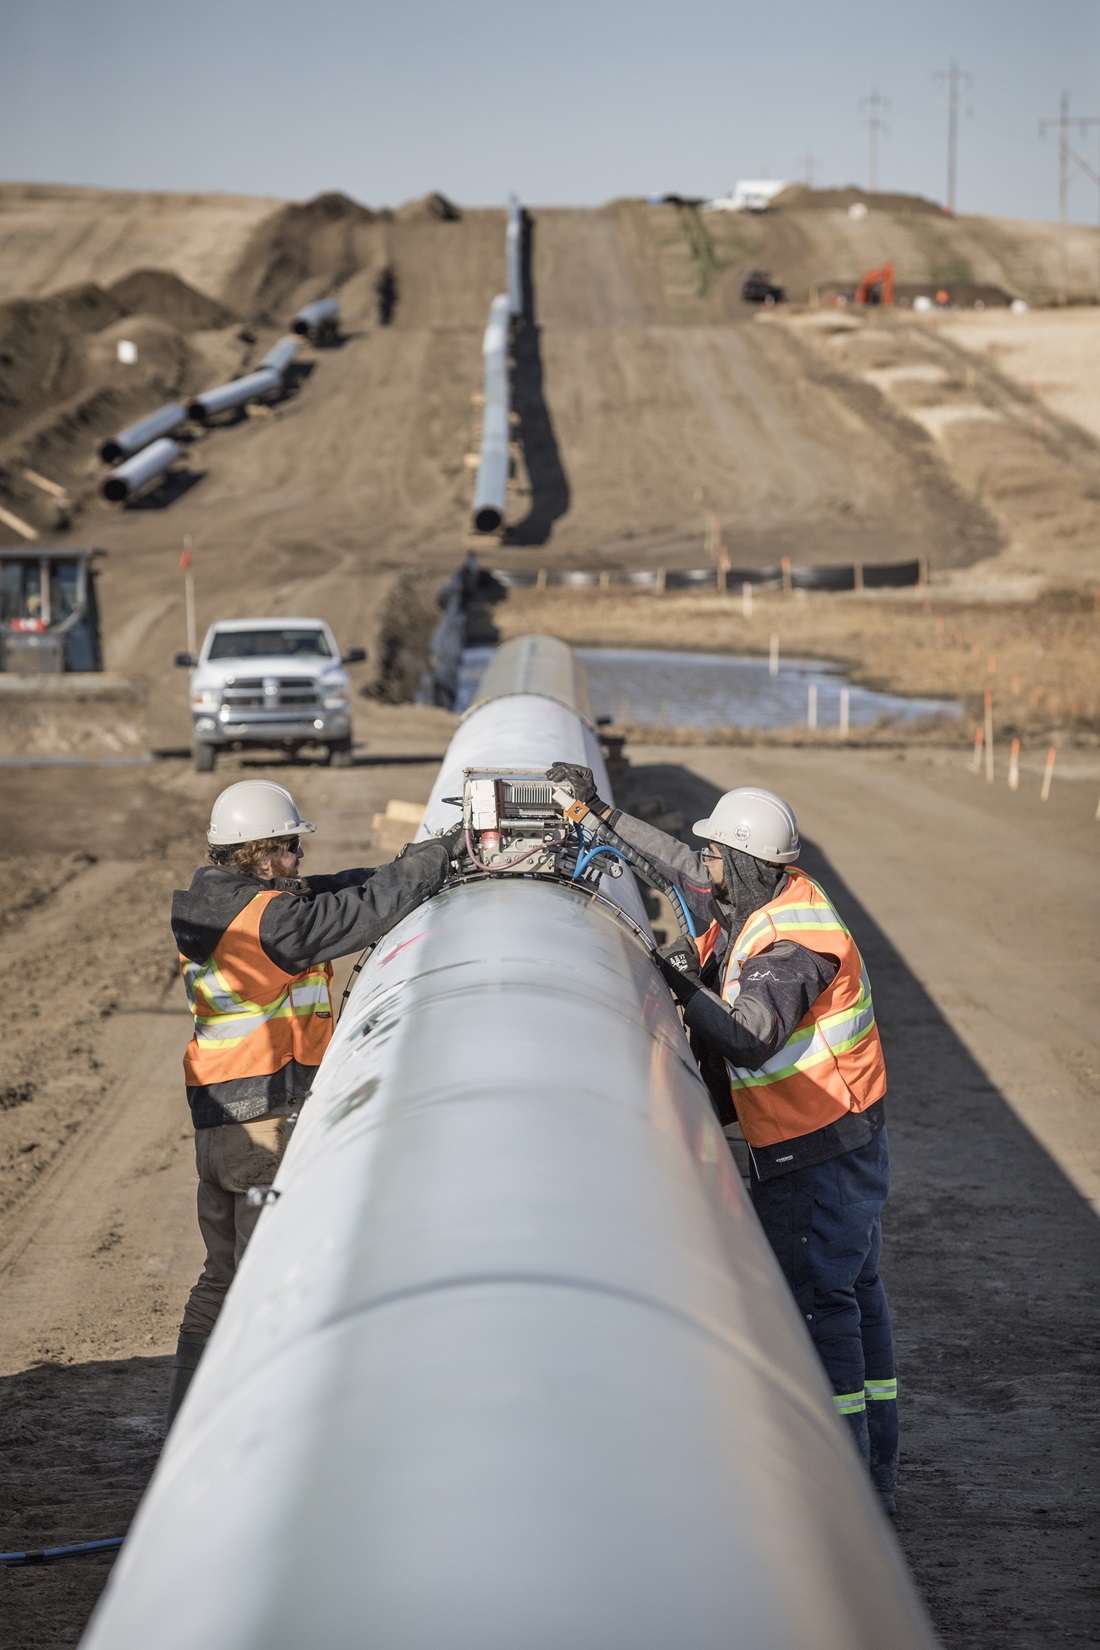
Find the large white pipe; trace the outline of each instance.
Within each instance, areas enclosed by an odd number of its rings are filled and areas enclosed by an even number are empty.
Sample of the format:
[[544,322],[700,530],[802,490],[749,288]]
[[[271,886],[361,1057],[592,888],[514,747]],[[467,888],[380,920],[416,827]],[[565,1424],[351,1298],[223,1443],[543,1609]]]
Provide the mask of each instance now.
[[523,207],[514,194],[509,197],[506,236],[506,250],[508,285],[509,310],[512,319],[519,319],[524,313],[523,288]]
[[263,367],[247,375],[199,395],[190,402],[188,409],[189,418],[203,423],[220,413],[275,394],[282,388],[282,373],[271,367]]
[[165,437],[150,443],[125,462],[121,464],[106,477],[101,488],[103,497],[110,502],[127,502],[152,482],[163,476],[183,450],[176,440]]
[[291,322],[291,331],[300,335],[316,336],[334,332],[339,318],[340,306],[337,300],[330,298],[315,301],[305,306],[296,313]]
[[[84,1644],[86,1650],[295,1650],[321,1644],[328,1650],[563,1650],[933,1650],[930,1630],[742,1188],[664,986],[634,925],[572,887],[515,876],[461,884],[419,908],[378,945],[360,974],[241,1270]],[[515,718],[531,700],[518,681],[468,714],[447,765],[493,747],[502,766],[525,760],[532,742]],[[589,751],[582,717],[544,723],[540,765]],[[429,813],[450,819],[441,779]]]
[[483,415],[482,436],[472,513],[475,530],[486,533],[496,531],[504,520],[510,460],[510,402],[508,360],[510,320],[510,301],[507,293],[495,297],[490,307],[489,321],[483,337]]
[[127,427],[101,445],[100,454],[104,462],[113,464],[132,455],[159,437],[168,436],[187,419],[187,409],[181,402],[165,405]]
[[259,369],[270,369],[283,375],[299,350],[299,340],[296,336],[286,335],[275,343],[261,360]]

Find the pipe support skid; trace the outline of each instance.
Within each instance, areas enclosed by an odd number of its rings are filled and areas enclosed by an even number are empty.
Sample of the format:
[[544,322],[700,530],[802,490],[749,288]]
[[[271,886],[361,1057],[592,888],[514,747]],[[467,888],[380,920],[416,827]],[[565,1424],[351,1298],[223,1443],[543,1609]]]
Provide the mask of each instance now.
[[110,502],[126,502],[166,472],[182,451],[180,444],[171,438],[163,437],[153,441],[115,469],[105,478],[101,488],[103,497]]
[[262,367],[238,379],[203,393],[192,400],[188,409],[189,417],[199,422],[204,422],[220,413],[275,394],[282,388],[282,373],[270,367]]
[[[214,1334],[85,1640],[85,1650],[359,1650],[873,1650],[932,1650],[933,1638],[770,1251],[746,1199],[671,1001],[636,928],[590,894],[555,881],[503,875],[454,885],[412,913],[376,946],[360,974]],[[555,700],[520,753],[518,728],[540,714],[519,669],[460,726],[429,812],[450,819],[444,788],[474,749],[493,745],[502,766],[535,749],[539,766],[587,755],[592,730]]]
[[132,455],[148,444],[160,437],[168,436],[187,419],[187,408],[181,403],[167,404],[122,430],[116,435],[103,443],[100,449],[100,456],[104,462],[113,464]]
[[475,530],[486,533],[496,531],[504,521],[510,461],[510,402],[508,356],[510,321],[510,302],[508,294],[501,294],[491,302],[489,320],[483,339],[484,393],[482,436],[472,513]]

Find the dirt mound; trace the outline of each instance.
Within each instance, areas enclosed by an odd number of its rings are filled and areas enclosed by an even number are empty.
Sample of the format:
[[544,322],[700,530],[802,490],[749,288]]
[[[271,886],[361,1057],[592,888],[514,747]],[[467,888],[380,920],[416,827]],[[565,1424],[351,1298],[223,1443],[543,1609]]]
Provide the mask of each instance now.
[[399,221],[413,221],[427,219],[448,222],[456,222],[461,220],[462,216],[460,209],[439,192],[431,192],[420,198],[404,204],[398,209],[395,215]]
[[168,270],[138,269],[112,284],[109,291],[130,314],[150,316],[183,332],[219,329],[234,323],[233,313]]
[[223,297],[237,311],[257,320],[283,325],[300,304],[324,295],[371,262],[375,254],[379,214],[353,201],[344,194],[333,192],[280,209],[258,227],[226,283]]
[[855,186],[831,189],[816,189],[803,185],[790,185],[772,201],[772,209],[827,210],[846,209],[853,205],[864,205],[869,211],[888,212],[903,215],[918,213],[943,217],[948,215],[941,205],[925,197],[911,194],[867,191]]

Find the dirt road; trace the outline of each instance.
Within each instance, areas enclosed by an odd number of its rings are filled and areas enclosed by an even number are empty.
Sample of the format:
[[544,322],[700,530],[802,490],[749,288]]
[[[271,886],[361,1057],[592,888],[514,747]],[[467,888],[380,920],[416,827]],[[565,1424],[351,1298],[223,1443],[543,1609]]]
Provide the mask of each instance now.
[[[1044,806],[1028,793],[1006,798],[966,773],[958,751],[828,753],[760,748],[737,750],[634,749],[630,797],[661,797],[692,820],[732,782],[772,784],[795,800],[809,841],[808,864],[837,890],[871,968],[888,1054],[896,1184],[890,1212],[887,1274],[898,1324],[905,1403],[905,1485],[897,1531],[950,1650],[1033,1650],[1090,1643],[1090,1513],[1097,1490],[1084,1429],[1092,1405],[1100,1147],[1092,1100],[1100,1058],[1095,1033],[1098,834],[1069,782]],[[0,1220],[0,1269],[7,1306],[0,1345],[0,1421],[10,1452],[0,1543],[5,1549],[121,1531],[155,1459],[177,1313],[198,1265],[190,1140],[178,1084],[186,1017],[165,922],[169,889],[188,875],[214,782],[168,762],[145,774],[139,807],[126,771],[84,770],[77,802],[70,774],[36,770],[8,787],[7,887],[39,897],[8,925],[1,962],[9,978],[21,968],[33,1053],[22,1080],[40,1087],[0,1112],[7,1213]],[[308,812],[320,821],[316,869],[363,861],[364,820],[390,796],[423,801],[452,724],[444,712],[381,712],[370,762],[343,774],[301,767],[290,776]],[[107,1571],[104,1559],[59,1570],[0,1571],[0,1605],[20,1650],[72,1645]],[[72,875],[52,893],[34,871],[64,861]],[[1074,900],[1065,900],[1065,865],[1077,866]]]

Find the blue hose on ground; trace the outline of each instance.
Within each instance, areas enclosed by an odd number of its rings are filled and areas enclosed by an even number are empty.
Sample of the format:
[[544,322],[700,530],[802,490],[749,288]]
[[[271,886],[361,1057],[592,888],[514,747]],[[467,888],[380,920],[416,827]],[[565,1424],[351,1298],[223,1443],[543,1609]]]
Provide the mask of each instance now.
[[0,1565],[11,1566],[51,1563],[70,1558],[118,1550],[123,1545],[124,1537],[117,1537],[70,1545],[18,1552],[0,1553]]

